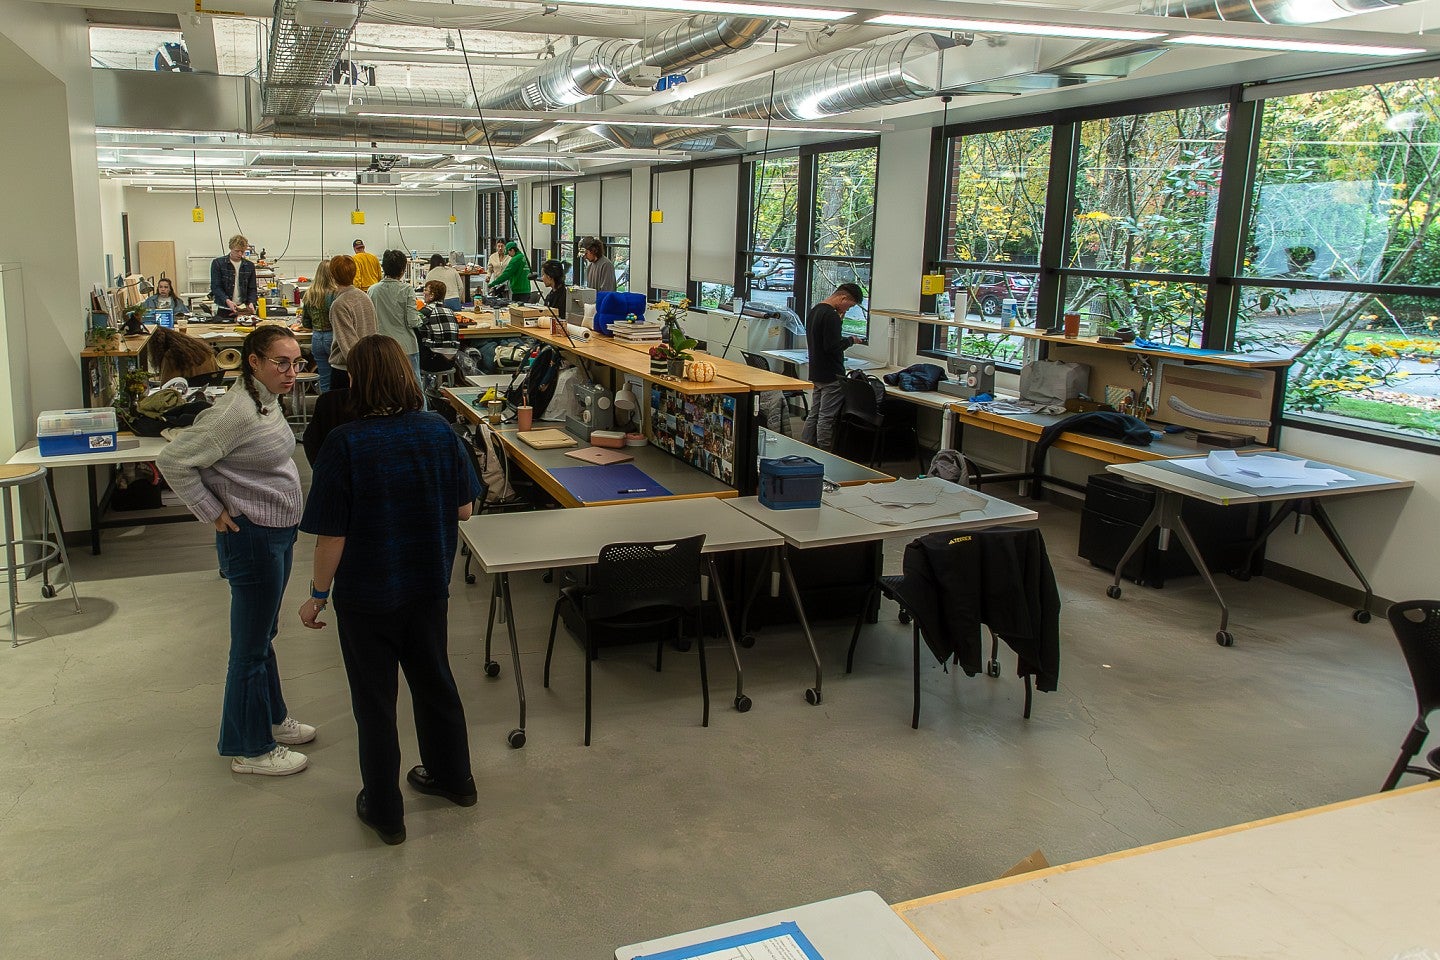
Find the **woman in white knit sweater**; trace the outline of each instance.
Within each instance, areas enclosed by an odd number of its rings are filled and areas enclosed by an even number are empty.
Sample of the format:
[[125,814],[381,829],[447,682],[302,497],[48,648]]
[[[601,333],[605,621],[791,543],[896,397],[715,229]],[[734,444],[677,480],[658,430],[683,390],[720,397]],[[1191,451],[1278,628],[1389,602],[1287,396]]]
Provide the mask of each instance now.
[[278,616],[291,566],[302,501],[301,485],[293,456],[296,440],[279,404],[305,366],[295,336],[284,327],[267,324],[250,333],[242,347],[241,380],[164,449],[156,462],[169,485],[197,518],[214,526],[220,569],[231,586],[230,650],[218,750],[231,758],[232,772],[280,776],[300,772],[308,763],[306,756],[288,748],[315,739],[316,729],[288,716],[272,642],[278,628]]

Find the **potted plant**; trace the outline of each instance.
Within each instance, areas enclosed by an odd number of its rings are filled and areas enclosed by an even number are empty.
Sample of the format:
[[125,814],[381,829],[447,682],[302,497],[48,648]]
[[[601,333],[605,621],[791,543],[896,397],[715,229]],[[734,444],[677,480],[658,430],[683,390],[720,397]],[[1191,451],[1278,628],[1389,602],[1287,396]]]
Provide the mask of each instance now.
[[699,345],[698,341],[688,337],[677,323],[671,326],[669,336],[669,375],[683,379],[686,363],[693,359],[689,351]]
[[650,373],[655,376],[666,376],[669,372],[669,365],[672,358],[672,351],[670,345],[662,342],[651,347],[648,352],[650,357]]
[[90,328],[86,335],[87,346],[95,350],[117,352],[124,349],[123,341],[119,329],[108,326]]

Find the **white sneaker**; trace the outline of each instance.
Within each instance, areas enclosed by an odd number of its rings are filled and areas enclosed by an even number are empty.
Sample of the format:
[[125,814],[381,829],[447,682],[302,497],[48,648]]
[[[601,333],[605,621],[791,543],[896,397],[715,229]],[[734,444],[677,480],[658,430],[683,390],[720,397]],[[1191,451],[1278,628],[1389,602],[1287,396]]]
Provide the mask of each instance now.
[[231,763],[232,773],[255,774],[270,776],[284,776],[301,772],[308,764],[308,758],[303,754],[289,749],[283,745],[277,745],[273,750],[266,754],[256,757],[233,757]]
[[278,744],[295,745],[308,743],[315,739],[317,732],[316,727],[298,722],[292,717],[287,716],[283,722],[277,725],[272,725],[273,737]]

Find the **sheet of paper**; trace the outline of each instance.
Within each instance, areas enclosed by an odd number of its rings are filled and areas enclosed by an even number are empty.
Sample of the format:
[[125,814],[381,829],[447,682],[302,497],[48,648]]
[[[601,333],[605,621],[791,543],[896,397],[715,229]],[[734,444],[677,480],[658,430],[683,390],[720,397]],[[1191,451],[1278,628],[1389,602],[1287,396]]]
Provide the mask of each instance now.
[[635,960],[824,960],[795,922],[783,922],[774,926],[703,943],[639,957]]
[[890,526],[922,522],[963,513],[985,510],[986,500],[978,494],[937,481],[941,486],[941,492],[933,502],[904,504],[879,503],[869,497],[873,485],[845,488],[826,495],[824,502],[873,523]]
[[1238,456],[1234,451],[1214,451],[1204,458],[1184,458],[1168,461],[1170,465],[1204,477],[1222,479],[1229,483],[1251,489],[1272,489],[1299,486],[1326,486],[1351,479],[1345,474],[1331,468],[1312,466],[1305,460],[1261,454]]
[[876,484],[869,484],[859,488],[865,498],[879,504],[906,505],[931,504],[937,502],[944,489],[926,481],[930,478],[912,480],[898,480],[892,483]]

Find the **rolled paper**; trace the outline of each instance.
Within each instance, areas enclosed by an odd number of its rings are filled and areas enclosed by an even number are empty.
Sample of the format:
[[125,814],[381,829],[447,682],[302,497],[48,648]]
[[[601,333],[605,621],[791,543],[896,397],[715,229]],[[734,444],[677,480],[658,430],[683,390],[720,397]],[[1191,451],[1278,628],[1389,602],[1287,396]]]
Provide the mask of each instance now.
[[571,337],[577,341],[584,341],[588,340],[591,333],[589,329],[571,324],[567,323],[566,329]]

